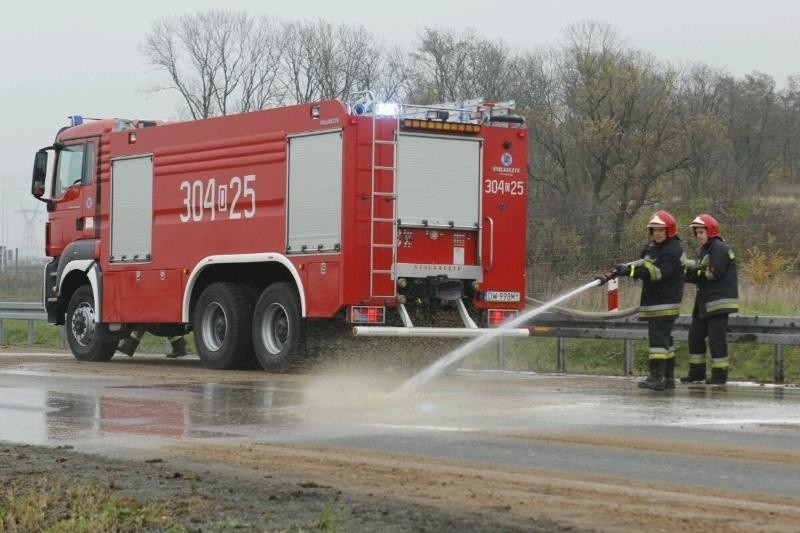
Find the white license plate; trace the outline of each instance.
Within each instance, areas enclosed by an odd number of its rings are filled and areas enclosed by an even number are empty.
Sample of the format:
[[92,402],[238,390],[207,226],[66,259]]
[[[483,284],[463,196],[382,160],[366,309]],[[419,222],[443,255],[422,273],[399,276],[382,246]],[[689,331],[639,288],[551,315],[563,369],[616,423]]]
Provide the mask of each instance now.
[[516,302],[520,301],[520,293],[513,291],[486,291],[484,294],[484,300],[490,302]]

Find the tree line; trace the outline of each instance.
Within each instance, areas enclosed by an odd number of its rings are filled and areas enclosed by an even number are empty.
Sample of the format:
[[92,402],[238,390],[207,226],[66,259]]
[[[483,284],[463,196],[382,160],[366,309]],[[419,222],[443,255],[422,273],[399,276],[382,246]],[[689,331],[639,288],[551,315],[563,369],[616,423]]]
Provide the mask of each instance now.
[[472,29],[423,28],[413,43],[387,43],[361,26],[323,21],[278,21],[265,15],[213,10],[156,21],[139,47],[145,61],[163,74],[164,83],[154,89],[178,92],[188,117],[201,118],[331,98],[344,99],[354,91],[369,90],[383,100],[420,104],[477,98],[516,101],[518,112],[526,117],[529,130],[529,241],[529,262],[548,272],[563,272],[564,267],[595,269],[629,253],[632,243],[644,240],[644,219],[659,207],[672,211],[685,226],[698,211],[712,212],[728,228],[736,228],[735,244],[742,250],[771,248],[789,259],[784,268],[795,270],[800,246],[796,198],[800,177],[800,75],[791,77],[780,88],[772,77],[757,72],[740,78],[706,64],[671,65],[627,44],[612,26],[595,22],[576,23],[565,29],[561,43],[544,49],[515,50],[501,40],[488,40]]

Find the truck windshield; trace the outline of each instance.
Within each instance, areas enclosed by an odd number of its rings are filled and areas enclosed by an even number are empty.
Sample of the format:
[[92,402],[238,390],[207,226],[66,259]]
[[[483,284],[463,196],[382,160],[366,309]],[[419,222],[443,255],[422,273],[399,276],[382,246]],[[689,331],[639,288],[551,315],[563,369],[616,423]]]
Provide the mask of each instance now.
[[80,185],[83,181],[84,158],[85,144],[74,145],[66,146],[59,152],[56,178],[54,182],[53,198],[58,198],[70,187],[76,185]]

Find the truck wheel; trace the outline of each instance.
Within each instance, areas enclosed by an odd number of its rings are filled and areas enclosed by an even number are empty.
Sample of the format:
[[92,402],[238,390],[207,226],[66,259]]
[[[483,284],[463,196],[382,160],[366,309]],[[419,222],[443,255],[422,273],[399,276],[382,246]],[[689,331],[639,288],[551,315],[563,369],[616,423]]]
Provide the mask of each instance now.
[[284,282],[272,284],[265,289],[258,300],[253,317],[252,338],[256,357],[264,370],[276,372],[286,372],[301,355],[301,342],[304,324],[300,314],[299,296],[293,284]]
[[117,347],[118,340],[101,341],[101,329],[106,327],[95,322],[96,310],[92,290],[89,285],[83,285],[74,292],[68,304],[65,325],[66,336],[68,344],[75,358],[82,361],[102,362],[111,360]]
[[254,357],[251,341],[251,325],[253,305],[253,299],[251,291],[243,285],[230,282],[220,282],[209,285],[203,292],[198,300],[194,313],[193,325],[198,355],[205,367],[215,369],[235,369],[246,368],[247,364]]

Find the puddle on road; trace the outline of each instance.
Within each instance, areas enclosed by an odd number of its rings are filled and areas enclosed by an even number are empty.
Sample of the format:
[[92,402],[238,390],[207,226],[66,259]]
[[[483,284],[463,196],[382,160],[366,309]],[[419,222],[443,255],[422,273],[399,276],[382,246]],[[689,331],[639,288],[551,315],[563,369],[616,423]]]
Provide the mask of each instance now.
[[297,423],[296,417],[286,410],[302,401],[302,392],[280,385],[255,381],[251,383],[214,383],[181,385],[135,386],[110,386],[98,389],[99,394],[93,394],[59,390],[40,391],[21,388],[0,388],[0,440],[36,444],[115,437],[175,439],[254,435],[280,431]]

